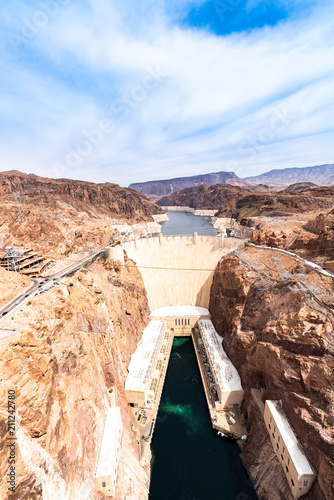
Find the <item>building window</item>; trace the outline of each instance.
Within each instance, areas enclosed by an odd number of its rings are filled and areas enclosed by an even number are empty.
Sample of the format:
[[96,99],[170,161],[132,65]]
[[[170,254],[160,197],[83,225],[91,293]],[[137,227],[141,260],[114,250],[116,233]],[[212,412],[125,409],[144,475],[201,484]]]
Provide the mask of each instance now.
[[280,442],[280,436],[278,436],[278,442]]
[[292,486],[294,486],[294,482],[292,478],[291,477],[291,482]]
[[275,435],[276,434],[272,433],[273,438],[275,439]]
[[288,458],[288,465],[290,465],[290,458]]
[[270,416],[270,424],[272,421],[272,416]]
[[188,318],[188,327],[190,324],[190,318]]
[[308,481],[304,481],[304,487],[307,487],[308,485]]
[[184,323],[183,317],[182,320],[182,327]]
[[279,449],[279,445],[280,444],[276,443],[277,449]]
[[285,449],[284,445],[283,448],[283,454],[285,450]]
[[269,423],[269,427],[271,430],[271,425]]
[[274,433],[276,430],[276,426],[274,426]]
[[281,456],[282,462],[284,459],[282,453]]
[[177,326],[177,319],[175,319],[175,326]]
[[289,473],[289,470],[287,465],[286,468],[287,473]]
[[102,482],[102,487],[105,488],[106,486],[106,482]]

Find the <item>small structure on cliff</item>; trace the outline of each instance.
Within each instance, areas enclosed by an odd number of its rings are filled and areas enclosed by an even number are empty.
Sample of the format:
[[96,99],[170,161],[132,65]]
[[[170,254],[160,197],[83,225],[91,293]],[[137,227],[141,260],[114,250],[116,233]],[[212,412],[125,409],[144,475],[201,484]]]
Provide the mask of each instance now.
[[119,450],[123,427],[122,424],[120,409],[118,406],[107,410],[105,424],[100,451],[98,463],[94,479],[95,489],[107,496],[114,496],[115,493]]
[[283,410],[278,401],[267,400],[265,403],[264,420],[270,437],[273,448],[283,469],[291,490],[293,496],[296,500],[306,494],[310,489],[314,481],[316,476],[304,453],[302,446],[295,435]]

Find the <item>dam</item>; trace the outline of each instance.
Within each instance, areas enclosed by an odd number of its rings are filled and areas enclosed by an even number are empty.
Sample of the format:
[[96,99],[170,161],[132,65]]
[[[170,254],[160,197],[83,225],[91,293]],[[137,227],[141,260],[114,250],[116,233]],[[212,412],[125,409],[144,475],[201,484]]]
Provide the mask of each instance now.
[[[138,442],[141,463],[145,463],[159,419],[158,413],[170,360],[175,345],[181,341],[192,347],[194,359],[196,360],[198,373],[204,399],[201,410],[206,412],[208,423],[204,424],[209,432],[214,432],[216,442],[224,449],[224,443],[217,435],[217,431],[241,441],[245,436],[245,423],[239,409],[243,394],[240,377],[237,371],[224,352],[221,339],[215,331],[208,308],[212,281],[215,269],[222,256],[233,251],[243,244],[244,240],[213,235],[195,235],[162,236],[129,242],[112,250],[121,259],[124,250],[128,258],[134,261],[142,276],[145,286],[151,311],[150,322],[146,327],[128,366],[128,376],[125,383],[125,395],[129,405],[133,424],[132,428]],[[244,470],[239,459],[240,470]],[[237,453],[235,447],[233,453]]]
[[177,306],[197,306],[208,308],[210,297],[210,290],[215,269],[222,256],[235,250],[246,241],[236,238],[227,238],[219,236],[199,235],[195,234],[191,236],[163,236],[132,241],[124,244],[124,249],[129,258],[135,262],[142,276],[148,296],[148,300],[151,311],[164,307]]

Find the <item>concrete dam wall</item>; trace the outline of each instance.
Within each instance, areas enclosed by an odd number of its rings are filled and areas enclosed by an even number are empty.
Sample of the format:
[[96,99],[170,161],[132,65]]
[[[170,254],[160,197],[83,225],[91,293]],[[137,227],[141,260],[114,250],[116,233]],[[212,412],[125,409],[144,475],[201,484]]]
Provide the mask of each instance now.
[[142,275],[146,290],[151,311],[163,307],[182,305],[199,306],[207,308],[209,304],[210,292],[215,267],[223,255],[233,251],[245,241],[235,238],[225,238],[214,236],[195,236],[171,236],[142,239],[130,242],[124,244],[124,249],[129,257],[136,263]]

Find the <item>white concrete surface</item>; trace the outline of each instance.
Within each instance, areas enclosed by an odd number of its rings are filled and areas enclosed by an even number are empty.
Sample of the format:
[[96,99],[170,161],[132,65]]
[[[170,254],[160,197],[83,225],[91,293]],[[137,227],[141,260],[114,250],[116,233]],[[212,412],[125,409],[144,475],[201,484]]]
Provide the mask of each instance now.
[[158,317],[158,318],[165,317],[199,317],[197,318],[204,317],[211,317],[210,313],[207,309],[203,307],[191,306],[185,306],[179,305],[181,306],[176,306],[160,308],[153,311],[150,316],[151,319]]
[[223,407],[232,406],[236,404],[240,405],[243,398],[244,391],[243,390],[240,377],[238,372],[222,347],[222,340],[218,335],[213,325],[211,320],[199,320],[198,324],[202,341],[211,367],[220,401],[220,403]]
[[128,368],[128,375],[125,382],[125,394],[128,401],[135,404],[145,404],[152,392],[150,388],[152,376],[155,368],[155,364],[159,355],[160,348],[166,328],[166,324],[164,321],[152,320],[145,329],[135,351],[132,356]]
[[146,290],[151,311],[164,307],[175,306],[180,304],[194,306],[209,307],[210,289],[214,272],[217,265],[222,256],[234,250],[245,241],[232,238],[222,238],[215,236],[168,236],[144,239],[125,243],[124,248],[127,254],[137,265],[142,275]]
[[299,476],[306,475],[313,475],[314,473],[303,451],[302,447],[294,433],[284,412],[278,401],[266,400],[265,407],[268,407],[269,411],[273,418],[275,424],[284,442],[291,459],[295,466]]
[[107,496],[114,496],[115,492],[118,460],[118,455],[123,428],[122,423],[120,410],[119,406],[114,408],[109,408],[107,411],[104,430],[100,450],[98,463],[94,479],[95,489],[103,493]]

